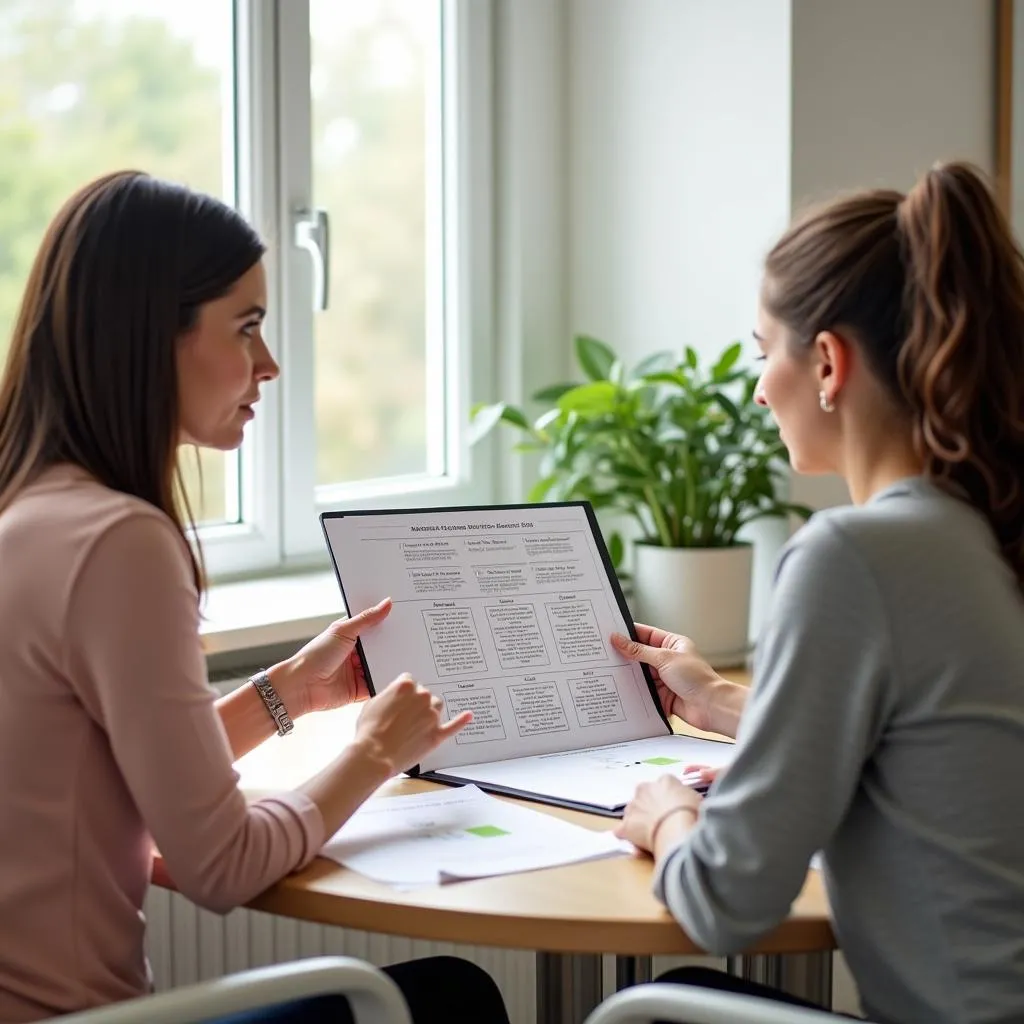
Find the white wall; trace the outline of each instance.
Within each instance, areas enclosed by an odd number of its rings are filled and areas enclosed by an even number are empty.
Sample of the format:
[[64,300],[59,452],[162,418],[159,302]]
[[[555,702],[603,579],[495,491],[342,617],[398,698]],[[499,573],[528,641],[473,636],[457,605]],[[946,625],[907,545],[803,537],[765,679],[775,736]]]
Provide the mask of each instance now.
[[[567,214],[566,39],[567,9],[563,3],[549,0],[504,0],[494,5],[493,48],[495,91],[494,187],[495,204],[495,326],[497,337],[495,396],[519,405],[540,388],[568,378],[570,371],[567,283],[569,276]],[[497,495],[501,500],[520,501],[536,478],[536,461],[510,452],[510,435],[500,431],[480,456],[494,460]]]
[[966,157],[991,170],[994,150],[994,9],[987,0],[568,0],[567,84],[569,329],[596,334],[635,355],[686,344],[711,353],[752,328],[762,256],[789,218],[793,205],[846,188],[875,184],[909,187],[917,173],[939,158]]
[[792,136],[792,190],[795,203],[843,189],[877,185],[905,189],[936,160],[967,158],[991,172],[994,168],[995,118],[995,4],[984,0],[793,0],[792,74],[793,80]]
[[[982,0],[793,0],[791,160],[792,203],[795,208],[844,190],[872,185],[909,189],[920,173],[939,160],[965,158],[990,171],[994,170],[995,122],[995,4]],[[849,500],[845,486],[835,478],[794,477],[793,498],[819,508]]]
[[1024,238],[1024,3],[1014,0],[1012,7],[1012,25],[1010,103],[1011,122],[1010,127],[1010,161],[1009,176],[1011,219],[1019,240]]
[[736,337],[749,337],[754,318],[761,260],[770,240],[785,226],[789,210],[789,1],[773,0],[570,0],[568,64],[570,330],[598,335],[635,358],[654,350],[689,345],[704,353],[715,353]]

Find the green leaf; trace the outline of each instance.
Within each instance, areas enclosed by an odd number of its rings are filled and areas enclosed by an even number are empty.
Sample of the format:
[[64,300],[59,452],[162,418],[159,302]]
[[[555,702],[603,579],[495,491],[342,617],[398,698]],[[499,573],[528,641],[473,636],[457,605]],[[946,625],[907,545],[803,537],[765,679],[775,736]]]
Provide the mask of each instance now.
[[582,414],[594,415],[601,412],[611,412],[614,407],[619,390],[611,381],[602,380],[587,384],[581,385],[564,394],[559,400],[559,408],[565,412],[576,411]]
[[622,536],[618,531],[613,531],[608,538],[608,553],[612,563],[613,568],[618,569],[624,557],[624,544]]
[[654,352],[640,361],[633,369],[630,375],[631,379],[638,379],[643,378],[649,374],[661,371],[667,371],[674,367],[676,362],[676,355],[670,351]]
[[526,431],[531,431],[531,426],[522,411],[505,403],[497,403],[487,406],[477,407],[472,420],[472,425],[469,435],[469,445],[474,445],[492,431],[499,422],[505,422]]
[[616,355],[610,347],[597,339],[584,335],[578,335],[574,341],[576,357],[581,367],[589,378],[593,381],[601,381],[608,380],[612,366],[616,360]]
[[686,346],[685,353],[685,360],[686,364],[690,369],[695,370],[699,367],[699,359],[696,350],[690,346]]
[[667,371],[658,371],[646,374],[642,379],[645,383],[654,384],[669,384],[678,387],[688,387],[691,383],[686,375],[679,372]]
[[564,500],[574,500],[585,497],[585,488],[582,486],[588,481],[589,475],[587,469],[578,469],[562,481],[561,489]]
[[737,342],[726,348],[712,370],[712,379],[719,383],[725,375],[729,372],[739,359],[742,352],[742,342]]
[[541,502],[544,501],[553,485],[557,482],[558,478],[557,474],[553,474],[540,479],[532,486],[527,495],[526,500],[531,503]]
[[595,511],[605,508],[613,507],[619,504],[616,495],[597,493],[592,493],[587,497]]
[[731,372],[727,372],[718,377],[713,377],[713,383],[720,386],[731,384],[742,380],[746,381],[747,375],[747,371],[741,370],[736,370]]
[[732,400],[722,393],[715,394],[715,400],[733,419],[738,421],[742,419],[741,414],[739,410]]
[[509,405],[505,405],[501,417],[502,421],[520,428],[527,431],[531,431],[531,426],[525,414],[519,409]]
[[733,456],[739,456],[744,454],[745,450],[741,445],[725,443],[720,445],[713,453],[719,460],[723,460],[728,457]]
[[471,415],[472,428],[469,433],[469,445],[474,445],[490,433],[497,423],[501,420],[506,408],[506,403],[494,403],[496,404],[474,406]]
[[649,481],[651,477],[650,473],[643,470],[633,465],[625,463],[620,463],[614,466],[614,471],[616,475],[627,480],[640,481]]
[[537,418],[534,423],[534,430],[539,433],[543,433],[549,425],[560,419],[563,414],[561,408],[555,408],[547,411]]
[[666,444],[672,444],[685,443],[689,438],[689,434],[687,431],[675,424],[670,424],[658,431],[656,436],[659,443]]
[[532,396],[532,400],[537,403],[548,404],[556,402],[560,399],[562,395],[579,385],[569,383],[546,386],[535,392]]

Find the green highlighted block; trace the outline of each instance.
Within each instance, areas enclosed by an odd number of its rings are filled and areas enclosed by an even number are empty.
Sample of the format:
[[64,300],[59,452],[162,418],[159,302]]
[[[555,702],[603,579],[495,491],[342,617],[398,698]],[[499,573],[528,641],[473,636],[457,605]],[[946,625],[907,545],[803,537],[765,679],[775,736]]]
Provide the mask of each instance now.
[[643,763],[656,766],[664,766],[679,763],[679,759],[661,756],[659,757],[653,757],[645,760]]
[[496,826],[490,825],[483,825],[472,827],[465,829],[465,831],[476,836],[487,838],[503,836],[511,833]]

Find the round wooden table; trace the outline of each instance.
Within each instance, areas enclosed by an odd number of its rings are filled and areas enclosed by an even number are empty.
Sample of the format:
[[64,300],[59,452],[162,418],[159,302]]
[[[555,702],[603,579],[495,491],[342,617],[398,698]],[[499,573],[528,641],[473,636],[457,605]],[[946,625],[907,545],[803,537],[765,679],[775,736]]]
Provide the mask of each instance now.
[[[651,954],[703,954],[651,893],[653,863],[649,857],[638,855],[408,891],[394,890],[320,857],[302,872],[286,877],[249,904],[254,909],[302,920],[379,933],[472,945],[538,950],[538,1021],[567,1024],[579,1019],[601,999],[601,953],[619,956],[619,977],[641,979],[648,974]],[[272,738],[237,763],[243,786],[253,794],[296,786],[329,762],[349,739],[358,709],[347,708],[302,719],[288,738]],[[835,947],[825,892],[819,874],[812,870],[787,920],[749,952],[770,955],[831,952]],[[613,829],[617,820],[533,803],[532,807],[591,829]],[[437,785],[403,778],[381,788],[380,795],[421,792]],[[173,885],[158,857],[153,877],[158,884]]]

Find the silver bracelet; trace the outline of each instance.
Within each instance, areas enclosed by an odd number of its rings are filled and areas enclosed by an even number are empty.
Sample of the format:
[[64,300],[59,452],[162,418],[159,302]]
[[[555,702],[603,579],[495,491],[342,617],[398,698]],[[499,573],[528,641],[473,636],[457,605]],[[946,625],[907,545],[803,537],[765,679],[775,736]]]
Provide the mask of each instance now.
[[261,670],[250,677],[249,681],[257,691],[274,722],[279,736],[285,736],[293,730],[294,724],[285,706],[271,682],[267,670]]

